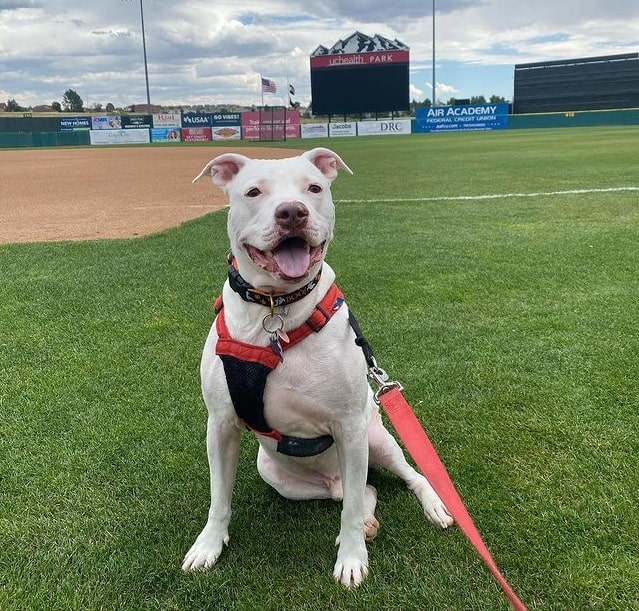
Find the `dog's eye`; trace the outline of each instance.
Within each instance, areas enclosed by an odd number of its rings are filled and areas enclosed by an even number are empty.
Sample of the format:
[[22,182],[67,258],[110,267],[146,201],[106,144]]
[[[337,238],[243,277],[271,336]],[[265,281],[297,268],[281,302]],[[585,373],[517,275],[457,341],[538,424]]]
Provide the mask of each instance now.
[[246,196],[250,198],[254,198],[260,196],[261,192],[257,187],[253,187],[246,192]]
[[316,184],[312,184],[310,185],[309,185],[308,189],[311,193],[318,194],[322,192],[322,188],[320,185]]

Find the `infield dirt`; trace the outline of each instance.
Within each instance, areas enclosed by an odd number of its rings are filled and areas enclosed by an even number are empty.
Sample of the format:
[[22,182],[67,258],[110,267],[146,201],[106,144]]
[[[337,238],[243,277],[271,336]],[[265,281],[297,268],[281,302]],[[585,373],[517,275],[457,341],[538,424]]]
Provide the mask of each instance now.
[[299,151],[287,149],[247,147],[164,146],[158,147],[39,149],[0,151],[0,243],[125,238],[147,235],[172,227],[225,206],[225,195],[206,179],[192,185],[192,180],[210,159],[225,152],[235,152],[257,158],[281,158],[296,155]]

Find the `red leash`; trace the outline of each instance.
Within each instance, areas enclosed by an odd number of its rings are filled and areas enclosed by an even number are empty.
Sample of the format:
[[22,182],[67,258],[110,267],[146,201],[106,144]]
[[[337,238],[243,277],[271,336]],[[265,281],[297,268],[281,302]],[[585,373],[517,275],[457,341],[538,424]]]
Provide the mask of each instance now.
[[435,449],[423,428],[401,393],[401,386],[396,382],[385,382],[377,376],[375,371],[371,369],[371,377],[382,384],[375,396],[376,400],[383,408],[407,449],[419,468],[435,490],[466,537],[476,550],[505,593],[514,609],[518,611],[526,611],[526,608],[517,596],[501,573],[484,542]]

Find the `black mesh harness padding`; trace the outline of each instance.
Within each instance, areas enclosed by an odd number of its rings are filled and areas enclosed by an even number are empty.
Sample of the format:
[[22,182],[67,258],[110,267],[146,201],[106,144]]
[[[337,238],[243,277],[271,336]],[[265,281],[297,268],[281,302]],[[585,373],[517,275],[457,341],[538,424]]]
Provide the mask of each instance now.
[[[280,362],[280,357],[268,346],[257,346],[238,341],[231,337],[225,322],[223,305],[219,298],[216,304],[216,328],[218,335],[216,353],[222,361],[230,396],[237,415],[251,431],[274,439],[278,442],[277,451],[290,456],[305,457],[317,455],[328,449],[334,442],[332,436],[325,435],[314,438],[303,438],[284,435],[268,425],[264,413],[264,393],[268,375]],[[285,352],[311,334],[320,332],[342,305],[344,300],[342,293],[336,285],[332,284],[325,296],[302,326],[288,333],[289,342],[282,343],[281,347]]]

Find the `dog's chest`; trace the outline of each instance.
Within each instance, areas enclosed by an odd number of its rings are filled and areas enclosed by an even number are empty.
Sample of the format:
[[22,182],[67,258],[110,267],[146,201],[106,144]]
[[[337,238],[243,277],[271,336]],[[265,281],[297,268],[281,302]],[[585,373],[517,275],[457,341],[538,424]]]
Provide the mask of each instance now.
[[282,363],[268,375],[264,396],[264,414],[270,425],[283,433],[305,437],[327,434],[337,422],[341,423],[352,417],[359,417],[368,389],[365,372],[365,362],[360,348],[356,346],[347,321],[340,316],[325,327],[320,333],[312,335],[284,354]]

